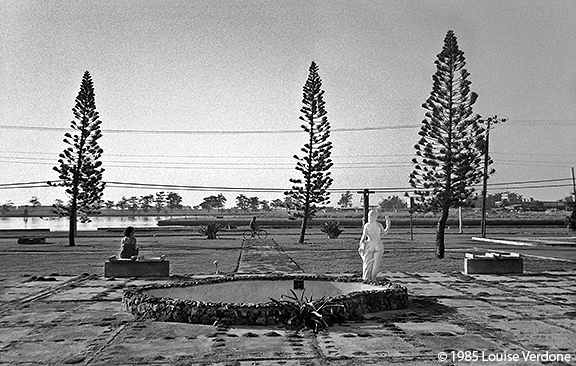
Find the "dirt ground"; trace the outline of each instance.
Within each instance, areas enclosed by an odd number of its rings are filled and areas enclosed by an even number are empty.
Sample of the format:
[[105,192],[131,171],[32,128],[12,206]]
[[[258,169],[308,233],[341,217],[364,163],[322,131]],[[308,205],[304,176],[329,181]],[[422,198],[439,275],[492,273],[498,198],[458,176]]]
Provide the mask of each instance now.
[[[94,232],[80,233],[75,247],[68,246],[67,238],[63,235],[48,236],[46,244],[29,245],[17,244],[17,238],[0,238],[0,252],[4,261],[1,277],[28,276],[69,275],[90,274],[103,275],[104,262],[119,249],[119,237]],[[242,247],[241,234],[234,232],[223,232],[219,239],[208,240],[197,234],[185,235],[163,231],[156,234],[147,233],[137,237],[142,256],[155,257],[165,254],[170,263],[172,275],[212,274],[217,270],[223,273],[234,273],[237,269]],[[438,272],[443,273],[462,272],[464,253],[476,251],[469,235],[450,233],[446,236],[446,255],[444,259],[436,259],[434,252],[434,236],[432,231],[420,233],[411,241],[406,229],[393,231],[385,239],[385,252],[382,265],[382,272]],[[357,250],[360,233],[348,230],[339,239],[328,239],[322,232],[310,231],[304,244],[298,244],[298,229],[277,231],[270,230],[270,237],[307,273],[361,273],[361,263]],[[525,271],[532,272],[576,269],[576,263],[526,257],[524,263]]]

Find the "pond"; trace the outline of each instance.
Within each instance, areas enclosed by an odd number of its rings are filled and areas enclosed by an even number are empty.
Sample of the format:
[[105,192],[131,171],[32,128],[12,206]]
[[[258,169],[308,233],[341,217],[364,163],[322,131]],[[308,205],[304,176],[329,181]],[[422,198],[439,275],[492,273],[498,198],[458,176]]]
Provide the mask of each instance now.
[[[84,223],[78,222],[77,228],[79,231],[88,230],[95,230],[99,228],[118,227],[134,226],[137,227],[156,227],[158,220],[164,220],[171,217],[161,216],[99,216],[93,218],[91,223]],[[45,218],[39,217],[30,217],[26,218],[20,217],[0,217],[0,229],[6,230],[15,229],[49,229],[52,231],[67,231],[69,226],[69,221],[67,217],[60,218],[54,217],[49,217]]]
[[[306,312],[315,309],[328,319],[338,319],[342,320],[359,319],[366,313],[407,308],[409,303],[407,288],[397,284],[381,281],[365,284],[360,277],[331,277],[323,275],[303,275],[269,274],[264,276],[258,275],[217,277],[181,282],[135,286],[125,289],[123,295],[123,305],[126,310],[136,316],[160,321],[211,324],[218,322],[235,325],[272,325],[284,323],[300,311]],[[289,301],[282,303],[273,300],[283,300],[282,295],[289,294],[291,289],[300,297],[304,294],[304,302]],[[324,307],[325,299],[332,305]],[[310,300],[309,295],[315,296]]]

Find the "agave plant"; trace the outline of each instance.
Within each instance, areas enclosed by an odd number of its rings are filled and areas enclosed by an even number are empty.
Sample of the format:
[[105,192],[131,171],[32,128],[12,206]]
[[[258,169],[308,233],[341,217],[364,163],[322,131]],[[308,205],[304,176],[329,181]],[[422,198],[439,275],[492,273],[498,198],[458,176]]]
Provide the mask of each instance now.
[[343,231],[339,226],[339,222],[333,220],[327,222],[322,226],[320,230],[326,234],[327,234],[330,239],[334,239],[339,237],[339,236]]
[[217,237],[217,232],[221,230],[221,225],[217,224],[218,223],[211,222],[206,226],[200,227],[198,230],[199,233],[206,236],[208,240],[209,239],[216,239]]
[[342,307],[344,305],[336,304],[331,304],[329,299],[324,296],[318,300],[313,300],[313,296],[305,297],[305,288],[299,296],[291,289],[291,295],[282,295],[280,300],[270,298],[274,303],[278,304],[291,315],[286,321],[286,326],[298,330],[309,329],[317,333],[321,330],[326,330],[331,323],[339,317],[333,312],[333,308]]

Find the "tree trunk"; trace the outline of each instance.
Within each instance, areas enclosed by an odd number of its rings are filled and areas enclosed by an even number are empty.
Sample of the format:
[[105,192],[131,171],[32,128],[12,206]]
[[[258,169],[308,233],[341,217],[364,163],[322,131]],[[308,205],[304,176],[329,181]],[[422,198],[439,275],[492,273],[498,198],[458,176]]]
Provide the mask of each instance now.
[[445,233],[446,223],[448,218],[449,210],[450,206],[446,205],[442,208],[441,216],[439,219],[437,224],[436,237],[436,257],[441,259],[444,258],[445,246],[444,241],[445,237]]
[[304,243],[305,238],[305,234],[308,220],[308,213],[304,213],[303,219],[302,220],[300,236],[299,241],[300,244]]
[[76,212],[76,207],[72,207],[70,212],[69,221],[69,246],[75,246],[76,228],[77,217]]

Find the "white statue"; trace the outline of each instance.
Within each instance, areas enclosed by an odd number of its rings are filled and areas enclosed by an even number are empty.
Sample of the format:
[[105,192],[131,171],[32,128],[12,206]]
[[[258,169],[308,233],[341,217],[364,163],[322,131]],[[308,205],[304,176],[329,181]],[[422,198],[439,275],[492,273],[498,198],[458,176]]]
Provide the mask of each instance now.
[[369,213],[368,222],[364,225],[358,251],[363,261],[363,279],[366,280],[372,281],[376,279],[382,259],[383,253],[383,244],[381,238],[381,236],[388,233],[390,226],[390,220],[388,216],[385,216],[386,224],[386,228],[384,228],[382,224],[377,221],[378,215],[378,210],[371,210]]

